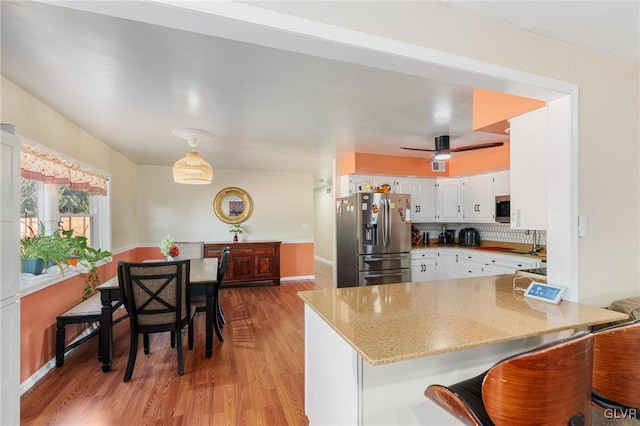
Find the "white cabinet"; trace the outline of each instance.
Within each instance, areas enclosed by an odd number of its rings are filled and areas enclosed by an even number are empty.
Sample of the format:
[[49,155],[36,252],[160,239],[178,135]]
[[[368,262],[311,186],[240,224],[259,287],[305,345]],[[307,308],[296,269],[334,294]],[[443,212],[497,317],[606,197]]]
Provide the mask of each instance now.
[[439,222],[460,222],[462,218],[461,191],[461,180],[457,178],[449,178],[445,179],[439,179],[437,185],[437,218]]
[[448,279],[456,279],[460,277],[459,270],[459,256],[460,250],[447,248],[437,249],[437,280]]
[[524,229],[547,230],[546,154],[547,136],[547,114],[546,107],[538,110],[510,119],[510,165],[511,169],[510,180],[511,191],[510,195],[511,217],[511,229]]
[[476,251],[462,249],[460,255],[460,277],[475,277],[483,275],[483,268],[485,261],[484,256]]
[[411,222],[423,222],[436,221],[437,211],[437,180],[428,178],[416,178],[412,179],[399,179],[398,192],[411,195],[412,213]]
[[519,256],[514,256],[493,254],[491,255],[485,255],[485,258],[483,268],[483,275],[490,275],[513,274],[516,270],[538,268],[541,264],[540,260]]
[[19,291],[19,244],[20,164],[20,142],[16,136],[2,131],[0,143],[0,298],[0,334],[2,341],[2,354],[0,358],[0,420],[2,424],[12,425],[20,423],[20,384],[19,380],[20,362],[20,314]]
[[505,170],[493,173],[494,179],[493,187],[494,189],[494,196],[509,195],[510,193],[510,170]]
[[390,187],[391,192],[399,193],[399,179],[393,176],[375,175],[349,174],[351,175],[344,175],[340,177],[340,196],[346,196],[360,192],[371,192],[376,187],[387,183]]
[[432,281],[437,279],[436,263],[437,251],[436,249],[420,249],[411,251],[411,261],[412,281],[416,282],[419,281]]
[[463,178],[461,183],[462,187],[463,220],[466,222],[493,222],[495,218],[494,174],[482,174]]

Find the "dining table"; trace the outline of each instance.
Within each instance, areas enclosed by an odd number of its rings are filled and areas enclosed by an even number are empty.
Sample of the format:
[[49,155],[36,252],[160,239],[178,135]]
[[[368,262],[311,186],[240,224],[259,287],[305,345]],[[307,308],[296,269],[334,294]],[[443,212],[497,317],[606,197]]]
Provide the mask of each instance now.
[[[206,301],[205,354],[208,358],[212,356],[213,348],[213,322],[215,318],[215,286],[217,279],[218,258],[199,258],[190,260],[189,287],[191,296],[206,295]],[[101,304],[101,311],[99,323],[99,341],[98,356],[103,372],[110,371],[113,359],[113,319],[112,302],[121,300],[118,278],[117,276],[95,287],[100,292]],[[151,259],[144,262],[157,261],[162,261],[162,259]]]

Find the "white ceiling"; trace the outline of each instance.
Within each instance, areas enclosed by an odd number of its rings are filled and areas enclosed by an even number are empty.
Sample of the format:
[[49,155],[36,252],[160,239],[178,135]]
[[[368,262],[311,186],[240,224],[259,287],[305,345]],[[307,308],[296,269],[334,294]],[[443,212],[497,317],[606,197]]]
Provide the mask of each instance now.
[[[417,156],[415,152],[402,151],[399,146],[432,148],[435,135],[451,134],[453,147],[503,139],[496,135],[471,131],[471,96],[474,88],[381,69],[312,56],[208,35],[203,31],[180,29],[35,2],[2,2],[2,74],[138,164],[171,165],[188,149],[186,142],[171,135],[175,127],[194,127],[214,133],[215,137],[197,148],[215,168],[272,170],[314,173],[316,186],[331,180],[332,159],[353,151],[395,155]],[[474,13],[486,13],[509,24],[563,38],[562,29],[568,29],[576,44],[591,42],[594,6],[584,6],[584,2],[567,2],[556,10],[569,11],[569,3],[589,9],[578,26],[551,19],[542,20],[533,18],[548,15],[546,8],[532,8],[519,1],[523,8],[497,7],[487,2],[448,2],[447,7],[461,7]],[[626,29],[627,35],[617,33],[607,52],[637,62],[638,18],[634,25],[611,25],[606,28]],[[630,9],[612,7],[618,15],[598,15],[598,28],[602,28],[602,16],[618,24]],[[620,50],[630,36],[636,36],[636,57],[624,57],[632,52]],[[200,13],[189,22],[208,19]],[[601,45],[585,46],[598,50],[607,48]],[[140,3],[116,2],[121,7]],[[521,12],[533,20],[524,23]],[[593,39],[603,44],[604,35]]]

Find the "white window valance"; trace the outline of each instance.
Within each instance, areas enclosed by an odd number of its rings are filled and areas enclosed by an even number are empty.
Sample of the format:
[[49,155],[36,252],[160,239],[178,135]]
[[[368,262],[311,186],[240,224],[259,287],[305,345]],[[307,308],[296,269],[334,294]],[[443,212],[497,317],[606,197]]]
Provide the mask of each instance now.
[[107,185],[108,177],[105,175],[87,167],[83,167],[49,152],[22,143],[21,148],[21,176],[25,178],[50,183],[66,185],[72,189],[85,191],[93,195],[107,195]]

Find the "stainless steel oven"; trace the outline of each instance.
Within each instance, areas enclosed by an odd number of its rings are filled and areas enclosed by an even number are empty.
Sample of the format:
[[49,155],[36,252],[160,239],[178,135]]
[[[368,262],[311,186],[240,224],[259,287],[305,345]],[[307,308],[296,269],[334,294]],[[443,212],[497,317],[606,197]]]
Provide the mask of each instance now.
[[510,195],[504,195],[500,196],[495,196],[495,221],[501,223],[510,223]]

